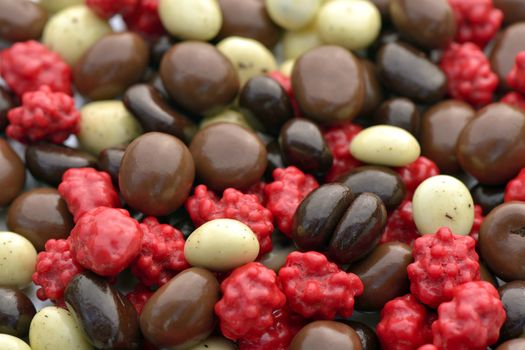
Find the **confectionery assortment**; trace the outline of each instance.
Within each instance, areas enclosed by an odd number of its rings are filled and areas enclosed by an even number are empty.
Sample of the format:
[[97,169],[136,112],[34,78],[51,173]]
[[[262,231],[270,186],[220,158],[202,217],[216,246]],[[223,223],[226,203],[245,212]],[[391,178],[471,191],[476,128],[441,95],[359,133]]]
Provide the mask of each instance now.
[[525,342],[525,0],[0,0],[0,206],[4,209],[6,230],[0,232],[0,350],[235,350],[524,350]]

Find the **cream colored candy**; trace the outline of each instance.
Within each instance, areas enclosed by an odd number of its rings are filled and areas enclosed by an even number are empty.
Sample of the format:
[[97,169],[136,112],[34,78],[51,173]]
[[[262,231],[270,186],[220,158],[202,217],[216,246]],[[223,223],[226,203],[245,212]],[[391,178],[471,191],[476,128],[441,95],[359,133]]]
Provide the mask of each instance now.
[[279,70],[284,74],[289,77],[291,77],[295,61],[294,59],[288,59],[280,65]]
[[189,349],[190,350],[236,350],[237,346],[232,342],[224,338],[220,337],[210,337],[198,345]]
[[317,27],[321,38],[325,43],[339,45],[351,50],[357,50],[366,48],[375,41],[379,34],[381,27],[381,16],[377,7],[370,2],[365,0],[355,0],[351,1],[345,0],[340,0],[327,3],[321,8],[318,16]]
[[215,37],[220,31],[222,24],[222,14],[219,6],[217,0],[160,0],[159,5],[159,14],[164,28],[171,34],[182,39],[207,41]]
[[414,221],[420,233],[425,234],[430,234],[434,233],[441,227],[448,227],[453,234],[468,235],[472,227],[474,219],[474,205],[472,197],[469,191],[463,183],[456,178],[446,175],[440,175],[429,178],[419,185],[414,193],[412,205]]
[[6,334],[0,334],[0,349],[3,350],[31,350],[31,349],[27,343],[26,343],[20,339],[10,335]]
[[37,253],[31,242],[21,235],[12,232],[4,231],[0,231],[0,286],[24,288],[31,283],[32,275],[34,273]]
[[67,8],[57,13],[49,19],[44,29],[42,41],[48,48],[56,52],[69,64],[73,66],[86,51],[99,39],[112,31],[108,23],[100,18],[86,6],[80,5]]
[[84,2],[84,0],[40,0],[39,2],[43,8],[44,7],[50,14],[53,14],[65,8],[77,5],[82,5]]
[[266,8],[272,20],[283,28],[290,30],[296,30],[304,27],[311,23],[314,19],[322,2],[321,0],[266,0]]
[[316,25],[313,24],[309,26],[300,30],[292,31],[287,31],[283,36],[283,45],[284,55],[286,59],[294,59],[300,56],[304,53],[308,51],[317,47],[321,46],[323,43],[317,29]]
[[32,350],[91,350],[92,348],[83,334],[70,312],[61,308],[53,306],[49,306],[42,309],[35,315],[31,323],[29,333],[29,339]]
[[125,107],[122,101],[112,100],[110,101],[102,101],[92,102],[84,106],[81,110],[81,128],[78,137],[81,146],[89,152],[97,156],[103,149],[127,143],[138,137],[142,133],[142,129],[139,123]]
[[234,110],[228,109],[218,114],[211,116],[205,118],[201,121],[200,126],[201,129],[208,126],[216,123],[220,123],[224,122],[237,124],[245,127],[251,129],[249,124],[243,114],[239,112]]
[[217,44],[217,49],[223,53],[232,63],[238,73],[241,86],[252,77],[266,74],[277,69],[277,64],[274,56],[266,47],[259,42],[252,39],[232,36],[234,37],[228,37]]
[[236,220],[228,219],[217,219],[205,223],[190,234],[185,244],[184,254],[188,262],[193,266],[206,268],[213,271],[228,271],[235,268],[255,260],[259,252],[259,244],[257,238],[248,226],[243,223]]
[[350,145],[350,153],[357,159],[369,164],[373,164],[398,167],[408,165],[417,159],[421,152],[419,143],[410,133],[403,129],[398,127],[387,125],[377,125],[363,130],[353,139]]

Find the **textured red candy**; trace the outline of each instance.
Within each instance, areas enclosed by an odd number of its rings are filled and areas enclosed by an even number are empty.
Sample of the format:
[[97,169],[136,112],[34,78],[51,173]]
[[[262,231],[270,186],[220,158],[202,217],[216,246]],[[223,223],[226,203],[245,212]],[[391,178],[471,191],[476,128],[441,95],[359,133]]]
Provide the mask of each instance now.
[[386,226],[381,239],[380,243],[385,243],[395,241],[402,242],[411,245],[413,241],[421,236],[417,229],[417,228],[413,219],[412,204],[412,200],[404,200],[399,207],[390,214],[387,220]]
[[45,251],[39,253],[37,257],[36,266],[32,279],[36,285],[41,286],[36,293],[37,297],[42,300],[50,299],[57,302],[63,301],[64,291],[71,279],[85,269],[73,260],[70,250],[69,240],[59,240],[49,239],[45,245]]
[[363,128],[349,122],[337,126],[333,126],[328,128],[323,131],[324,138],[333,155],[333,163],[331,168],[325,177],[325,181],[330,182],[336,181],[340,176],[361,165],[362,163],[351,155],[349,145],[353,139]]
[[46,85],[50,87],[52,91],[65,93],[71,95],[72,70],[57,53],[50,51],[48,48],[36,41],[28,41],[24,42],[16,43],[9,48],[0,52],[0,74],[12,91],[21,97],[24,93],[38,90],[42,85]]
[[525,93],[525,51],[522,51],[517,54],[515,59],[515,63],[513,67],[507,76],[507,81],[508,85],[520,93]]
[[439,228],[436,234],[430,234],[422,236],[414,241],[413,249],[414,263],[410,264],[407,269],[411,285],[411,292],[423,303],[431,307],[435,308],[443,302],[451,300],[455,286],[468,282],[480,280],[478,256],[475,250],[475,241],[472,237],[452,234],[448,228]]
[[258,196],[251,194],[245,194],[233,188],[226,189],[223,193],[223,197],[219,200],[213,192],[207,190],[206,185],[200,185],[195,188],[193,196],[190,196],[186,201],[185,206],[195,226],[197,227],[209,221],[222,218],[234,219],[242,222],[251,228],[257,237],[260,245],[259,255],[262,255],[272,250],[272,246],[271,235],[274,229],[272,218],[272,213],[260,203]]
[[265,193],[267,200],[266,206],[273,215],[280,231],[289,237],[291,235],[293,219],[295,212],[302,201],[308,194],[319,186],[314,177],[310,175],[306,175],[300,170],[293,166],[285,168],[278,168],[273,171],[273,175],[274,181],[265,186]]
[[290,344],[294,337],[305,324],[305,320],[301,317],[284,308],[273,312],[274,320],[274,324],[265,330],[264,334],[248,339],[240,339],[238,343],[240,350],[288,350]]
[[90,210],[101,206],[117,208],[121,206],[119,197],[113,185],[110,175],[105,172],[97,171],[92,168],[71,168],[66,171],[63,176],[62,181],[58,187],[59,192],[66,202],[71,213],[73,214],[75,222],[85,213]]
[[119,209],[103,207],[99,207],[85,213],[78,221],[72,231],[69,238],[72,256],[82,266],[102,276],[115,276],[129,266],[140,252],[142,239],[143,234],[140,225],[135,219],[131,218],[128,212],[123,209]]
[[147,287],[139,282],[132,291],[126,294],[126,298],[132,303],[136,310],[138,315],[142,314],[141,313],[143,308],[149,299],[154,293]]
[[456,19],[457,26],[456,41],[461,43],[470,42],[474,43],[483,48],[488,42],[494,38],[502,23],[503,15],[502,11],[494,8],[492,0],[448,0],[454,12]]
[[514,201],[525,201],[525,168],[523,168],[516,177],[508,182],[505,189],[504,200],[505,202]]
[[138,0],[138,3],[134,10],[129,12],[123,13],[123,18],[129,30],[150,38],[155,38],[163,35],[165,31],[160,19],[158,12],[158,8],[159,0]]
[[293,252],[288,255],[285,265],[279,270],[278,277],[279,285],[286,296],[290,310],[306,318],[325,319],[334,319],[337,313],[343,317],[349,317],[353,314],[354,297],[362,294],[364,289],[362,282],[356,275],[342,271],[336,264],[329,262],[323,254],[316,252]]
[[291,78],[280,71],[273,71],[267,74],[269,77],[277,81],[283,88],[290,99],[294,111],[294,115],[296,118],[301,117],[301,113],[297,102],[295,98],[291,81]]
[[448,92],[453,98],[467,102],[477,107],[483,106],[492,102],[493,94],[498,85],[498,77],[491,69],[490,64],[486,56],[475,44],[471,43],[460,44],[452,43],[445,51],[441,60],[440,66],[448,79]]
[[427,344],[425,345],[424,345],[418,348],[417,350],[440,350],[437,347],[432,344]]
[[12,138],[23,143],[31,143],[39,141],[49,141],[53,143],[61,144],[72,134],[78,134],[80,126],[80,114],[76,108],[72,97],[62,92],[52,92],[48,85],[43,85],[38,90],[30,92],[24,93],[22,97],[22,106],[11,109],[8,113],[9,124],[6,131],[7,135]]
[[142,222],[140,226],[143,233],[143,239],[140,254],[131,266],[132,272],[141,282],[147,286],[160,286],[166,283],[179,272],[189,267],[184,255],[184,236],[180,231],[169,225],[165,224],[160,224],[155,217],[147,217]]
[[382,345],[382,350],[413,350],[422,345],[432,342],[432,336],[431,325],[436,316],[428,311],[413,295],[409,294],[404,296],[396,298],[386,303],[381,313],[381,319],[376,328],[377,335]]
[[138,3],[138,0],[86,0],[86,5],[92,10],[100,17],[103,19],[108,19],[113,16],[120,13],[129,13],[134,11]]
[[516,92],[510,92],[501,98],[500,102],[508,104],[515,107],[520,108],[525,110],[525,97],[520,94]]
[[438,309],[438,320],[432,324],[433,342],[438,349],[467,350],[483,350],[497,341],[500,329],[505,320],[505,312],[497,291],[493,285],[484,281],[476,281],[463,284],[455,288],[453,294],[453,299],[449,302],[441,304]]
[[404,184],[407,190],[407,194],[406,197],[411,200],[416,189],[422,182],[430,177],[435,176],[440,174],[440,170],[434,162],[426,157],[420,156],[412,163],[403,167],[396,168],[396,170],[401,177]]
[[469,234],[469,236],[473,238],[476,242],[478,241],[479,231],[482,223],[484,219],[483,214],[483,210],[481,206],[479,205],[475,205],[474,208],[474,220],[473,225]]
[[234,340],[241,338],[251,339],[260,336],[276,323],[274,311],[282,308],[286,302],[286,297],[278,288],[275,272],[256,262],[252,262],[235,269],[230,276],[221,283],[222,298],[215,304],[215,311],[219,318],[221,331],[225,337]]

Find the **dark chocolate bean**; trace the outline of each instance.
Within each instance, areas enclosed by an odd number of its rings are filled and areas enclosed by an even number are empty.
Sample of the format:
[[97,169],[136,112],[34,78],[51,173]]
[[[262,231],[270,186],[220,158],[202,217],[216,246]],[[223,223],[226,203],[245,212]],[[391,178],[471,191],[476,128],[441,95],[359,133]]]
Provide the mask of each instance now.
[[506,312],[506,319],[500,331],[500,337],[499,339],[501,342],[522,336],[525,331],[525,281],[512,281],[497,289]]
[[384,98],[382,89],[377,72],[375,64],[370,61],[365,59],[361,59],[361,63],[363,70],[363,77],[365,92],[363,105],[361,110],[360,115],[367,117],[372,116],[382,102]]
[[36,3],[28,0],[0,0],[0,39],[15,42],[17,41],[38,40],[42,34],[43,30],[48,18],[46,11]]
[[471,191],[472,196],[474,200],[474,203],[478,204],[482,207],[483,211],[483,215],[486,215],[493,209],[504,202],[505,186],[490,186],[478,184]]
[[361,322],[353,321],[345,321],[345,323],[352,327],[357,334],[361,342],[362,350],[380,350],[380,343],[378,338],[373,329]]
[[0,86],[0,131],[4,131],[6,127],[8,124],[7,114],[9,110],[15,107],[15,102],[13,96],[4,88]]
[[7,334],[20,338],[24,338],[28,334],[31,321],[36,312],[35,308],[31,300],[23,293],[16,289],[4,287],[0,287],[0,333]]
[[118,185],[118,180],[121,162],[125,152],[125,147],[116,147],[114,148],[108,148],[100,152],[97,164],[99,170],[109,173],[112,179],[114,184]]
[[503,30],[501,34],[497,36],[490,58],[491,68],[498,75],[500,86],[509,89],[506,78],[514,65],[516,56],[519,52],[525,50],[525,40],[522,39],[525,35],[525,23],[519,22],[514,24]]
[[0,188],[2,189],[0,192],[0,207],[7,205],[20,194],[23,189],[25,182],[25,169],[24,164],[20,158],[4,138],[0,138]]
[[376,111],[374,115],[374,124],[383,124],[395,126],[402,128],[409,132],[416,137],[419,135],[420,115],[416,105],[410,100],[406,98],[393,98],[383,102]]

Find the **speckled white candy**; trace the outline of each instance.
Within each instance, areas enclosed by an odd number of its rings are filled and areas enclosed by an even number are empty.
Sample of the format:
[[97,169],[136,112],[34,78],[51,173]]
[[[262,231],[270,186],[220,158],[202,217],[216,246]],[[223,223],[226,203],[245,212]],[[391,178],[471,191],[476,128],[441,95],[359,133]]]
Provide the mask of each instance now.
[[282,41],[283,45],[284,54],[286,59],[294,59],[300,56],[306,52],[317,47],[321,46],[323,43],[317,29],[315,23],[314,23],[300,30],[292,31],[288,31],[284,33]]
[[448,227],[453,234],[468,235],[472,227],[474,219],[474,205],[472,197],[469,191],[463,183],[456,178],[446,175],[440,175],[429,178],[419,185],[414,193],[412,205],[413,215],[414,221],[420,233],[425,234],[430,234],[434,233],[441,227]]
[[40,0],[39,2],[48,12],[52,14],[57,12],[65,8],[77,5],[82,5],[84,2],[84,0]]
[[0,349],[3,350],[31,350],[31,348],[23,341],[13,336],[5,334],[0,334]]
[[12,232],[4,231],[0,231],[0,286],[24,288],[31,283],[32,274],[34,273],[37,253],[31,242],[21,235]]
[[317,29],[322,40],[326,43],[339,45],[351,50],[356,50],[366,48],[375,41],[379,34],[381,27],[381,18],[380,13],[376,6],[370,2],[365,0],[355,0],[351,1],[345,0],[339,0],[326,3],[322,7],[319,13],[317,23]]
[[228,219],[215,219],[204,224],[191,233],[185,244],[184,254],[188,262],[193,266],[206,268],[215,271],[227,271],[251,262],[255,260],[259,252],[259,244],[257,238],[248,226],[243,223],[236,220]]
[[165,29],[171,34],[182,39],[207,41],[215,37],[219,32],[222,25],[222,14],[219,6],[217,0],[160,0],[158,9],[161,21]]
[[357,159],[369,164],[381,165],[398,167],[407,165],[415,161],[419,156],[421,151],[419,143],[410,133],[403,129],[398,127],[386,125],[378,125],[365,129],[355,136],[350,145],[350,153]]
[[290,30],[295,30],[303,28],[313,21],[322,2],[322,0],[266,0],[266,8],[272,20],[283,28]]
[[198,345],[187,350],[235,350],[237,349],[236,345],[232,342],[224,338],[220,337],[211,337],[206,340]]
[[31,322],[29,333],[29,339],[32,350],[89,350],[93,349],[84,336],[72,315],[67,310],[54,306],[50,306],[42,309],[36,314]]

